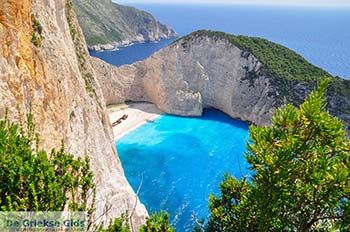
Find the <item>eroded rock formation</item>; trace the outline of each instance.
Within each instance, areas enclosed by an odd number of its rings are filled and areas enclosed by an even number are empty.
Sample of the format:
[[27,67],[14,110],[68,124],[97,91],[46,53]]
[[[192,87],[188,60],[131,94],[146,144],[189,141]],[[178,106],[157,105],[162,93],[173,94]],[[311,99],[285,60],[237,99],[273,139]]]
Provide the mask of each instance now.
[[[94,57],[93,62],[107,104],[129,100],[134,101],[148,101],[156,104],[158,108],[167,113],[178,115],[191,116],[201,115],[204,107],[212,107],[220,110],[235,118],[261,125],[268,125],[275,108],[289,102],[299,105],[314,88],[319,75],[329,75],[324,71],[310,64],[300,56],[286,48],[262,39],[255,39],[262,44],[258,54],[271,54],[272,49],[277,49],[291,56],[290,60],[296,68],[302,67],[299,76],[314,74],[315,78],[300,80],[282,76],[270,69],[255,56],[250,48],[239,46],[238,41],[251,42],[249,36],[243,39],[222,33],[206,31],[200,31],[180,39],[171,45],[163,49],[144,61],[116,68]],[[348,81],[337,78],[333,78],[328,95],[330,112],[344,120],[350,126],[350,86]],[[277,54],[272,53],[273,59],[279,59]],[[295,72],[292,67],[290,72]]]
[[247,72],[252,71],[257,72],[263,65],[252,55],[242,58],[242,51],[225,40],[215,41],[208,37],[193,41],[189,47],[184,48],[180,43],[176,43],[162,50],[146,60],[141,62],[116,68],[94,57],[94,66],[97,72],[106,102],[110,104],[115,102],[128,100],[137,101],[149,101],[156,104],[158,108],[167,113],[186,116],[197,116],[202,114],[203,107],[213,107],[222,111],[233,117],[259,124],[269,124],[275,103],[274,94],[270,93],[275,91],[271,86],[267,77],[263,75],[259,76],[253,83],[247,78]]
[[96,218],[103,214],[102,219],[106,222],[126,211],[132,212],[136,201],[137,203],[133,217],[133,222],[135,227],[143,223],[147,214],[146,210],[140,202],[125,178],[123,170],[115,150],[112,133],[105,106],[101,88],[95,78],[95,73],[91,65],[85,42],[69,0],[49,0],[45,1],[35,0],[24,0],[20,1],[6,0],[1,0],[0,13],[0,116],[4,115],[6,109],[9,109],[9,117],[13,120],[24,121],[24,116],[31,110],[37,125],[37,130],[40,134],[42,147],[48,149],[54,147],[59,148],[63,139],[67,151],[76,156],[89,155],[97,186],[97,211]]

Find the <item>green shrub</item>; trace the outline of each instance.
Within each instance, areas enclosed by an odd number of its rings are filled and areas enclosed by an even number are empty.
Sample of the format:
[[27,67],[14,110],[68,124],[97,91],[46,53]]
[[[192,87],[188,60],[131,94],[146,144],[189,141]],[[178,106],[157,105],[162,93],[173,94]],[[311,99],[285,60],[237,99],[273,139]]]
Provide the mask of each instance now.
[[[150,218],[148,218],[145,224],[141,226],[139,232],[175,232],[175,229],[170,226],[169,221],[169,214],[165,212],[161,211],[162,212],[152,214]],[[99,229],[99,232],[130,232],[129,218],[128,214],[123,214],[120,218],[116,218],[114,221],[110,223],[108,227],[104,229],[102,228]]]
[[24,127],[15,123],[11,123],[7,118],[0,120],[0,211],[63,211],[67,205],[70,211],[87,211],[90,217],[94,209],[94,204],[95,186],[93,182],[93,174],[90,169],[88,158],[75,158],[71,155],[65,152],[63,144],[59,150],[53,149],[50,153],[38,148],[39,137],[35,132],[35,128],[31,116],[28,116],[28,127]]
[[42,29],[43,29],[39,21],[33,17],[33,30],[40,34],[42,34]]
[[[27,126],[25,127],[15,123],[11,123],[6,117],[0,120],[0,211],[64,211],[67,205],[70,211],[86,211],[88,215],[88,223],[89,228],[96,228],[96,225],[92,225],[92,216],[95,211],[95,195],[96,189],[93,179],[93,174],[89,167],[89,158],[75,158],[71,155],[65,152],[63,144],[59,150],[54,149],[49,153],[39,148],[38,144],[39,140],[39,136],[35,132],[35,128],[31,113],[27,118]],[[173,231],[168,223],[168,214],[165,213],[153,214],[141,231],[147,231],[162,232]],[[99,232],[130,232],[128,216],[126,214],[114,220],[106,229],[99,228]]]
[[212,231],[326,231],[350,231],[350,142],[342,122],[325,111],[325,101],[324,96],[328,81],[322,81],[317,90],[313,92],[299,108],[289,105],[277,110],[272,120],[272,127],[250,126],[250,141],[248,145],[248,152],[246,157],[251,166],[253,178],[238,180],[231,176],[226,176],[220,187],[221,191],[221,197],[211,196],[209,205],[211,213],[207,230]]
[[130,232],[130,227],[128,217],[126,213],[119,218],[114,219],[114,221],[111,221],[108,227],[104,229],[105,228],[100,227],[98,231],[99,232]]
[[165,212],[161,211],[163,212],[152,214],[150,218],[146,221],[145,225],[144,225],[140,228],[140,232],[174,232],[175,230],[169,223],[169,214]]
[[32,35],[31,41],[36,47],[40,47],[41,45],[41,41],[42,43],[41,37],[37,35],[37,34],[33,32]]
[[39,21],[33,16],[32,17],[32,27],[33,29],[31,41],[36,47],[40,47],[43,39],[42,32],[43,29]]

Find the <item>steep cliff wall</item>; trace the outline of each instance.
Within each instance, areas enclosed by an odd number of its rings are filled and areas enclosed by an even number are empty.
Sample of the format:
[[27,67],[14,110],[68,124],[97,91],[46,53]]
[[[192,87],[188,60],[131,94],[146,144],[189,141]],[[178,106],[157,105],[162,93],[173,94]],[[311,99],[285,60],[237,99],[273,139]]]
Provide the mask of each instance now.
[[136,202],[138,203],[133,217],[134,226],[144,222],[147,213],[143,205],[139,201],[127,181],[114,147],[112,133],[105,107],[101,89],[95,77],[86,48],[86,45],[70,2],[63,0],[24,0],[20,1],[6,0],[0,0],[1,4],[0,13],[0,73],[0,117],[8,108],[10,117],[14,120],[23,121],[23,117],[31,108],[37,124],[37,129],[41,136],[41,145],[47,149],[60,146],[61,140],[65,142],[66,150],[76,156],[89,155],[97,186],[97,218],[108,210],[102,218],[106,223],[111,218],[118,216],[127,210],[131,212]]
[[[314,88],[318,78],[331,75],[309,63],[296,53],[280,45],[258,38],[238,37],[222,33],[206,31],[199,31],[181,39],[144,61],[118,68],[113,67],[97,59],[94,59],[94,67],[99,74],[98,79],[102,86],[103,93],[108,103],[127,100],[138,100],[154,102],[158,108],[168,113],[180,115],[200,115],[204,107],[214,107],[236,118],[261,125],[268,125],[275,108],[289,102],[300,104],[310,91]],[[333,78],[328,95],[330,112],[338,116],[350,125],[350,82],[338,78]]]
[[126,45],[133,42],[156,41],[165,38],[169,38],[175,36],[176,34],[171,28],[157,21],[151,14],[132,7],[120,5],[115,3],[110,0],[73,0],[74,6],[76,10],[79,21],[87,41],[87,43],[91,49],[97,50],[106,49],[112,49],[116,46]]

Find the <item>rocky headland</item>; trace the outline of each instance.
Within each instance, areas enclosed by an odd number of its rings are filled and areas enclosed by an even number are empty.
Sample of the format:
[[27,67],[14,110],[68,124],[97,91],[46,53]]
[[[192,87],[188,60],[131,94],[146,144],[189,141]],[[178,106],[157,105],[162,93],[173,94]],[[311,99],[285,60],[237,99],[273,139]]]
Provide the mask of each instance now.
[[98,51],[114,49],[121,46],[126,46],[134,43],[138,43],[150,41],[157,41],[164,39],[175,37],[176,35],[175,31],[169,27],[161,23],[149,13],[135,8],[114,3],[110,0],[73,0],[74,7],[81,27],[85,36],[87,43],[90,49]]
[[286,103],[300,104],[307,95],[313,89],[320,78],[328,77],[332,79],[328,92],[328,111],[345,121],[349,130],[350,122],[350,81],[335,77],[308,62],[304,58],[287,48],[264,39],[241,36],[235,36],[219,32],[207,31],[198,31],[180,39],[144,61],[116,68],[94,57],[93,62],[104,97],[107,104],[126,101],[145,101],[154,103],[161,110],[167,113],[186,116],[197,116],[202,114],[203,108],[212,107],[220,110],[235,118],[260,125],[270,125],[272,114],[276,108]]
[[[199,31],[182,38],[143,61],[117,68],[98,59],[89,57],[86,42],[74,11],[72,0],[52,0],[42,1],[36,0],[8,1],[4,0],[0,10],[0,109],[0,118],[7,113],[10,119],[19,122],[25,122],[25,117],[30,111],[33,115],[41,138],[39,145],[46,149],[59,148],[63,140],[67,151],[77,157],[89,156],[94,174],[97,190],[96,218],[106,223],[126,212],[132,212],[132,224],[135,229],[143,223],[148,215],[146,209],[140,202],[126,179],[114,145],[112,130],[107,113],[106,105],[129,101],[142,101],[154,103],[161,111],[172,114],[190,116],[202,115],[203,108],[210,107],[218,109],[236,118],[261,125],[269,125],[274,109],[288,102],[299,104],[314,87],[318,79],[324,77],[332,78],[328,93],[328,110],[350,125],[350,82],[331,75],[321,69],[314,66],[294,52],[280,45],[261,39],[208,31]],[[116,41],[133,41],[135,37],[141,40],[155,40],[173,35],[172,30],[145,16],[133,15],[134,9],[128,8],[131,12],[123,16],[123,30],[129,25],[133,31],[126,37]],[[152,25],[149,30],[139,23],[140,19]],[[117,10],[111,7],[110,11],[98,12],[104,16]],[[115,26],[111,24],[101,29],[102,33]],[[90,6],[88,1],[81,2]],[[102,27],[99,23],[96,28]],[[104,0],[99,2],[111,2]]]

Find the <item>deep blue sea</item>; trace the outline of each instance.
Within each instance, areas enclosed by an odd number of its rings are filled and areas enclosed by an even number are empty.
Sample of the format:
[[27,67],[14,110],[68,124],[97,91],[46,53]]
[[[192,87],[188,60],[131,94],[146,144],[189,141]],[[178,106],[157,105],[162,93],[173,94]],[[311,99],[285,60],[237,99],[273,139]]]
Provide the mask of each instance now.
[[113,50],[101,52],[91,51],[90,52],[91,55],[102,59],[111,64],[118,66],[126,64],[131,64],[137,61],[143,60],[162,48],[166,47],[169,44],[174,41],[175,37],[174,39],[165,39],[155,42],[150,42],[131,45],[132,46],[122,47],[117,50]]
[[[334,75],[350,78],[350,8],[325,8],[269,7],[221,5],[217,6],[213,5],[175,5],[153,4],[135,4],[136,7],[147,11],[151,13],[162,22],[171,26],[177,31],[179,35],[185,35],[199,29],[208,29],[224,31],[229,33],[262,37],[286,46],[296,51],[312,63],[324,69]],[[141,46],[137,45],[119,51],[99,53],[92,53],[92,55],[97,56],[110,62],[117,65],[128,64],[134,61],[144,59],[159,49],[172,42],[168,40],[158,44],[147,43]]]
[[141,184],[139,195],[140,199],[150,213],[165,209],[171,214],[171,222],[179,232],[190,231],[196,219],[205,219],[208,214],[208,197],[210,193],[219,194],[218,187],[225,173],[229,173],[239,178],[249,174],[248,165],[243,155],[246,150],[245,145],[248,140],[248,124],[234,119],[219,111],[211,109],[205,111],[203,117],[181,117],[166,115],[159,118],[153,123],[146,124],[128,134],[119,140],[117,144],[117,149],[128,181],[136,192]]

